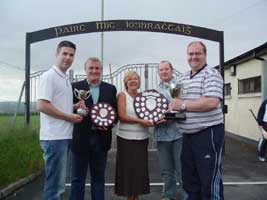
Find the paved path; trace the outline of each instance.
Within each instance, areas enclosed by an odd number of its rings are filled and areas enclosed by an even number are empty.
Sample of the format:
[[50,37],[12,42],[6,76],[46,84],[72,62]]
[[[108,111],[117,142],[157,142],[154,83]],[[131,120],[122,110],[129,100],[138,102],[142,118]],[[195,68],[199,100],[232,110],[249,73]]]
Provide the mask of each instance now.
[[[267,163],[258,162],[257,157],[256,147],[246,145],[227,137],[226,140],[226,144],[225,155],[223,159],[223,179],[225,187],[224,193],[226,200],[267,200]],[[140,198],[142,200],[160,200],[161,198],[162,181],[159,175],[157,152],[155,151],[149,151],[149,164],[151,188],[151,192],[149,195],[145,195]],[[42,199],[42,194],[43,176],[40,176],[31,183],[22,188],[11,196],[6,199],[10,200],[38,200]],[[120,200],[125,199],[114,195],[113,188],[114,179],[115,157],[116,151],[110,151],[108,159],[106,178],[106,182],[107,184],[105,193],[106,193],[107,200]],[[64,199],[68,199],[70,189],[69,185],[70,181],[68,176],[67,181],[67,191]],[[86,188],[85,199],[90,199],[90,184]],[[90,183],[89,178],[86,183]],[[177,199],[181,199],[178,196]]]

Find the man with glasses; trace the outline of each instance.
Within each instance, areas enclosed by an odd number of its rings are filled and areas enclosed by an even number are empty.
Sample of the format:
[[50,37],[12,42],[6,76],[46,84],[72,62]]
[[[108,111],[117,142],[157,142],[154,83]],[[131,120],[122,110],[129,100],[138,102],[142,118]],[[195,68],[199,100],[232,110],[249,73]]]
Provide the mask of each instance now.
[[194,41],[189,44],[187,50],[187,57],[191,70],[183,74],[180,82],[184,85],[182,99],[173,99],[170,104],[170,109],[186,112],[186,120],[179,122],[180,130],[184,133],[183,138],[183,142],[181,158],[182,164],[182,176],[183,188],[188,195],[187,199],[191,200],[204,199],[220,200],[224,199],[223,194],[223,187],[221,173],[221,161],[224,137],[223,115],[220,103],[223,98],[223,80],[219,72],[215,69],[208,66],[206,60],[207,52],[206,47],[201,41]]

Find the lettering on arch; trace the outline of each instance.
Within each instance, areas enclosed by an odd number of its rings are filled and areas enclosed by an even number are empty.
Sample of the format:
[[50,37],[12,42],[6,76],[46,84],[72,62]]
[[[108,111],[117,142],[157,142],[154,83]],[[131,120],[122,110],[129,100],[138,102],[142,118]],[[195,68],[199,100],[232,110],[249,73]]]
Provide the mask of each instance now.
[[222,39],[223,32],[196,26],[184,24],[175,23],[171,22],[153,21],[143,20],[109,20],[105,21],[100,21],[86,22],[59,26],[41,30],[29,33],[27,33],[28,41],[32,43],[54,38],[79,34],[99,32],[118,31],[135,31],[156,32],[174,34],[195,37],[201,38],[213,41],[220,42]]

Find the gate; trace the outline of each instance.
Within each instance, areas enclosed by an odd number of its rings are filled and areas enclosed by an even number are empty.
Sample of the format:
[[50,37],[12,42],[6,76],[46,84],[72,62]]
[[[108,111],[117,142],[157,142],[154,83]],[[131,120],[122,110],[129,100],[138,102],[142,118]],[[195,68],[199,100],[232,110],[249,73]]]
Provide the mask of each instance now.
[[[102,76],[102,80],[106,82],[110,83],[116,86],[117,90],[118,91],[122,91],[124,88],[123,79],[124,75],[127,71],[132,70],[136,71],[140,76],[141,83],[140,87],[140,91],[143,91],[149,89],[156,89],[160,79],[159,80],[158,71],[158,63],[143,63],[141,64],[131,64],[125,65],[119,68],[110,74],[104,75]],[[75,81],[81,80],[86,78],[86,76],[84,75],[75,75],[74,78]],[[180,72],[175,69],[174,69],[173,73],[175,77],[179,78],[181,74]]]
[[[136,71],[140,76],[141,81],[140,90],[141,91],[143,91],[149,89],[156,89],[160,79],[159,80],[158,71],[158,63],[144,63],[140,64],[128,64],[120,67],[116,70],[115,71],[108,74],[102,75],[102,80],[109,83],[114,84],[117,89],[118,92],[123,90],[124,88],[123,79],[124,75],[127,71],[132,70]],[[30,76],[30,81],[31,85],[30,92],[30,111],[32,112],[36,112],[37,90],[40,80],[41,75],[47,70],[42,70],[32,73]],[[70,80],[73,81],[78,81],[86,78],[86,74],[75,74],[71,69],[69,72]],[[181,73],[175,69],[174,70],[174,75],[177,79],[178,78],[180,77]],[[23,87],[22,90],[24,89]]]
[[[224,71],[222,67],[224,60],[224,47],[223,32],[211,29],[184,24],[180,24],[171,22],[158,21],[138,20],[108,20],[104,21],[98,21],[88,22],[59,26],[37,31],[28,33],[26,33],[25,66],[25,104],[26,124],[29,125],[30,121],[30,55],[30,45],[34,43],[54,38],[73,35],[79,34],[99,32],[116,31],[136,31],[155,32],[173,34],[194,37],[205,39],[219,43],[219,68],[223,78],[224,78]],[[148,71],[145,71],[145,76],[148,76]],[[224,99],[223,101],[223,107],[224,105]]]

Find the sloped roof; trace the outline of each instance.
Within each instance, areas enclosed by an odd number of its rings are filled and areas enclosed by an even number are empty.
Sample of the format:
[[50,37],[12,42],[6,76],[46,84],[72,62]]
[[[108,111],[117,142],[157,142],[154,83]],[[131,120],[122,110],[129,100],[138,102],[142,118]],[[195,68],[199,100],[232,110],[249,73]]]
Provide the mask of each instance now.
[[[244,53],[225,62],[224,62],[223,66],[225,70],[226,69],[234,65],[237,65],[245,62],[252,59],[256,58],[260,58],[260,56],[267,54],[267,42],[265,42],[265,43],[259,46]],[[217,65],[216,67],[218,67]]]

